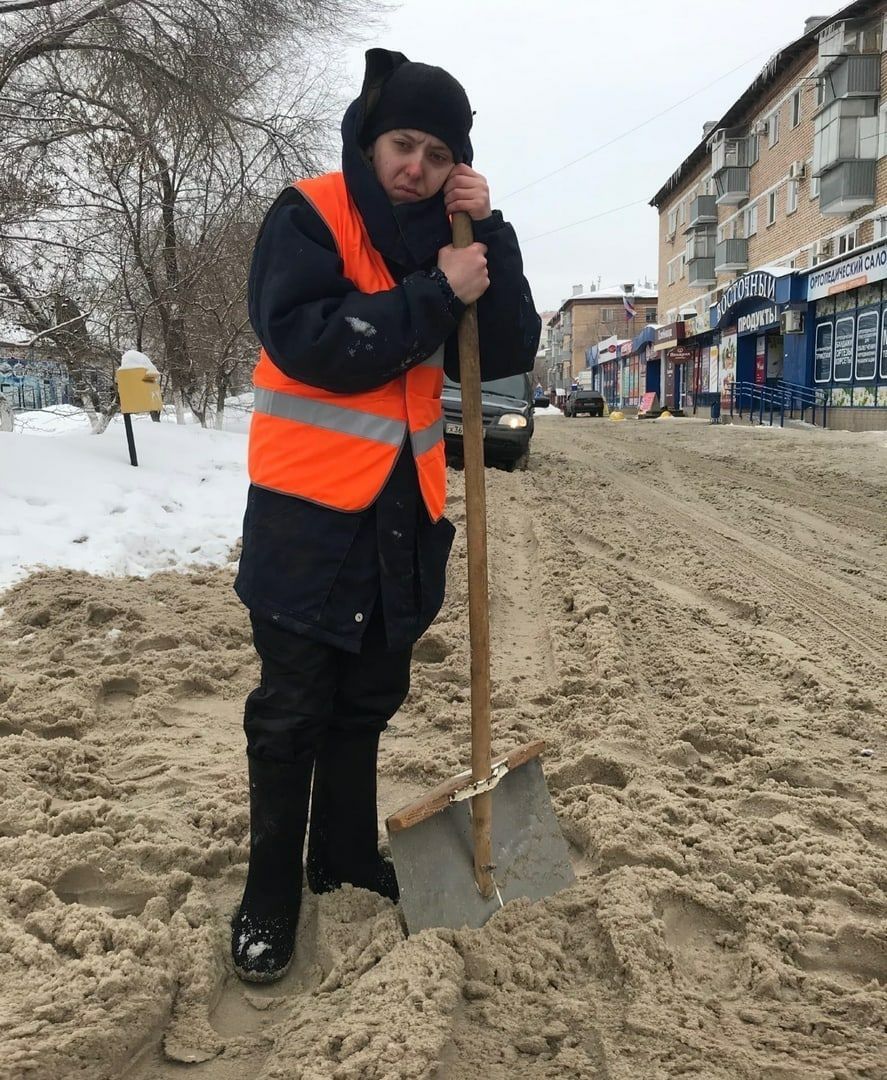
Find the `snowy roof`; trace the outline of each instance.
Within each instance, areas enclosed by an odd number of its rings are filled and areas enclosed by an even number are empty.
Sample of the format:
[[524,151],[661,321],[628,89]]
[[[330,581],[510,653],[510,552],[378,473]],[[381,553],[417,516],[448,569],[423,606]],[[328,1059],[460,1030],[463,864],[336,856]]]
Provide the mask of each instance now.
[[709,141],[713,132],[722,129],[732,129],[743,125],[785,73],[817,47],[818,36],[830,25],[859,16],[868,17],[871,13],[871,0],[855,0],[832,15],[826,16],[814,25],[811,21],[804,34],[779,50],[769,59],[750,85],[712,128],[705,131],[701,140],[650,201],[649,205],[658,209],[678,188],[689,174],[700,166],[709,155]]
[[12,344],[21,345],[30,343],[33,337],[32,333],[28,331],[18,324],[4,318],[0,317],[0,342],[7,344]]
[[640,286],[636,286],[633,292],[626,294],[621,286],[615,286],[607,288],[597,289],[592,291],[584,290],[576,295],[572,295],[564,299],[561,306],[561,310],[569,301],[582,300],[621,300],[626,295],[632,300],[653,300],[658,299],[658,289]]

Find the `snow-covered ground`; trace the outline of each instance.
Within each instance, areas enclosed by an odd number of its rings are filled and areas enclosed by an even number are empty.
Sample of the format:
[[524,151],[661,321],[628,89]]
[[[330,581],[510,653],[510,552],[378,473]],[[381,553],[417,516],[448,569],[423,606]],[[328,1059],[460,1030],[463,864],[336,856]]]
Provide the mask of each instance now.
[[94,436],[82,411],[68,406],[17,416],[16,433],[0,436],[0,590],[42,565],[64,567],[106,575],[146,575],[161,569],[182,568],[198,563],[223,564],[240,534],[247,485],[245,433],[248,421],[240,407],[225,417],[236,430],[203,430],[196,424],[152,423],[148,417],[133,417],[139,467],[130,465],[122,418],[117,418],[103,435]]
[[[0,437],[0,591],[40,567],[64,567],[104,575],[146,575],[164,569],[182,569],[198,564],[223,564],[240,535],[247,485],[246,440],[253,395],[247,394],[226,403],[224,430],[202,429],[189,412],[186,425],[177,425],[173,408],[167,408],[159,425],[145,416],[133,416],[139,467],[130,466],[122,417],[115,418],[104,435],[94,436],[83,410],[67,405],[16,415],[14,432]],[[564,418],[559,408],[537,409],[536,420]]]

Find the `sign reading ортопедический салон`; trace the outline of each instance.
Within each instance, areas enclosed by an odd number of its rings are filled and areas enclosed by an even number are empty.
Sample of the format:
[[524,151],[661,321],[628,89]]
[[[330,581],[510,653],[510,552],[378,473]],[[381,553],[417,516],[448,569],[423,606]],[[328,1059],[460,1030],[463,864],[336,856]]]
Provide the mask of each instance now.
[[808,278],[807,293],[807,300],[811,301],[879,281],[887,278],[887,242],[833,264],[811,272]]

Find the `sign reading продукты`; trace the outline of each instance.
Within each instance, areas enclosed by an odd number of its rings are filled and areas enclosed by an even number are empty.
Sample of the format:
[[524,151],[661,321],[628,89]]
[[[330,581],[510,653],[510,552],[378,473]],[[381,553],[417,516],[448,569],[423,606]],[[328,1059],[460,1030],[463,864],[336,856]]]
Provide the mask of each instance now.
[[779,324],[779,311],[775,305],[770,305],[762,309],[737,318],[737,331],[739,335],[754,333]]

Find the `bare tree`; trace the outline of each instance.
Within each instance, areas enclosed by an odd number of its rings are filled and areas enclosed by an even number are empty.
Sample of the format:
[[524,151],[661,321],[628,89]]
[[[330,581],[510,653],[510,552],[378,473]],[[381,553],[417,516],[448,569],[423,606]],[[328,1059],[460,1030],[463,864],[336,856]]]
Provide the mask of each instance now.
[[[81,383],[87,366],[105,368],[129,345],[147,350],[163,372],[181,418],[187,400],[205,421],[211,399],[217,419],[252,347],[242,295],[251,240],[270,195],[294,175],[309,175],[322,165],[338,101],[326,79],[322,49],[336,35],[342,37],[368,7],[364,0],[181,0],[108,0],[100,5],[67,0],[0,0],[0,112],[5,120],[0,149],[0,280],[21,303],[26,327],[57,345]],[[90,405],[101,408],[100,395],[93,393]]]

